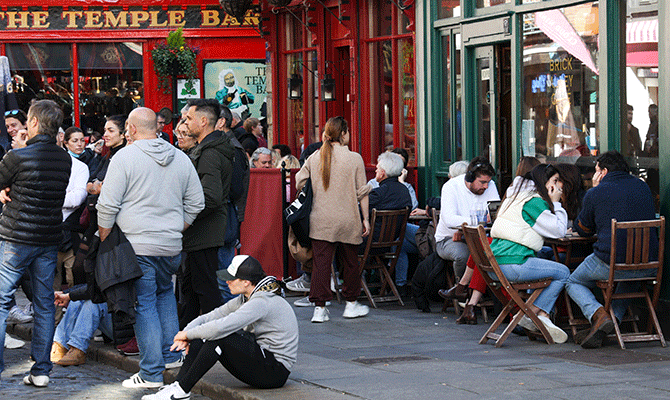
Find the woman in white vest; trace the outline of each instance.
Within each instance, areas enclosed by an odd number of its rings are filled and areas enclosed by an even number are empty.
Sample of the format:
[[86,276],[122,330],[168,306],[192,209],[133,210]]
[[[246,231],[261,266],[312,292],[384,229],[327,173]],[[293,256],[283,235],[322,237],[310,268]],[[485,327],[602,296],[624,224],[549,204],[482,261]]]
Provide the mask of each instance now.
[[[567,229],[567,214],[560,204],[563,187],[557,170],[552,165],[540,164],[523,177],[517,176],[507,191],[506,197],[501,206],[491,231],[492,242],[491,248],[503,273],[510,282],[553,278],[552,282],[539,296],[532,307],[556,343],[564,343],[567,339],[567,334],[551,322],[549,315],[570,274],[567,267],[557,262],[536,257],[536,252],[542,248],[545,238],[556,238],[565,236]],[[525,315],[518,325],[530,330],[537,330],[534,323]]]

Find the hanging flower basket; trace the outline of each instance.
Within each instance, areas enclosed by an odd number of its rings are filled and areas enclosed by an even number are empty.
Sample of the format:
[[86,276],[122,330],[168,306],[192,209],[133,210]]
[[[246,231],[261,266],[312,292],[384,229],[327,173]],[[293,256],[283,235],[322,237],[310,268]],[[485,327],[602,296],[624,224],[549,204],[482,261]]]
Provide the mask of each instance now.
[[237,22],[241,24],[244,22],[244,18],[247,12],[252,6],[252,0],[219,0],[220,5],[225,12],[230,15],[236,18]]
[[193,84],[193,80],[198,77],[198,73],[196,61],[198,50],[188,46],[183,36],[183,29],[181,28],[176,31],[170,32],[166,39],[166,44],[161,44],[157,46],[151,51],[151,56],[154,64],[154,68],[159,81],[159,87],[165,93],[171,92],[172,78],[178,76],[186,78],[188,83]]

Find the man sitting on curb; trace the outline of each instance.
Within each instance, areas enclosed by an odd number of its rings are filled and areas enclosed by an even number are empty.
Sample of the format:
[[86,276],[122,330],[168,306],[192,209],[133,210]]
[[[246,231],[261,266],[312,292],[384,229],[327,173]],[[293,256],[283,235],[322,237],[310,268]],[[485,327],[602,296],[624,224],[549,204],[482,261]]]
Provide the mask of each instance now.
[[219,278],[226,280],[232,294],[243,294],[207,314],[197,317],[175,336],[171,351],[187,350],[188,354],[173,384],[164,387],[155,394],[143,396],[143,400],[189,399],[191,388],[219,361],[234,377],[256,388],[278,388],[284,385],[296,360],[298,345],[298,327],[295,315],[291,307],[280,294],[280,287],[274,276],[266,276],[259,262],[253,257],[246,255],[237,255],[228,268],[217,272]]
[[[613,217],[618,221],[650,220],[655,218],[655,209],[651,191],[647,184],[629,173],[629,168],[623,156],[616,151],[609,151],[598,157],[593,178],[593,188],[588,191],[583,199],[581,212],[575,221],[573,229],[582,236],[598,235],[598,240],[593,244],[594,253],[587,257],[570,276],[566,284],[567,293],[580,307],[584,316],[591,322],[591,327],[580,345],[585,348],[596,348],[601,346],[604,338],[613,331],[615,322],[596,299],[591,289],[595,287],[596,281],[608,279],[611,247],[611,222]],[[621,321],[630,300],[615,300],[612,305],[616,318]],[[650,255],[658,252],[658,238],[653,231],[649,245]],[[641,272],[646,276],[656,275],[656,269],[626,272],[630,277]],[[616,292],[629,292],[635,289],[627,286],[619,285]],[[625,262],[625,252],[617,252],[617,262]],[[625,238],[624,243],[617,242],[617,248],[625,248]]]

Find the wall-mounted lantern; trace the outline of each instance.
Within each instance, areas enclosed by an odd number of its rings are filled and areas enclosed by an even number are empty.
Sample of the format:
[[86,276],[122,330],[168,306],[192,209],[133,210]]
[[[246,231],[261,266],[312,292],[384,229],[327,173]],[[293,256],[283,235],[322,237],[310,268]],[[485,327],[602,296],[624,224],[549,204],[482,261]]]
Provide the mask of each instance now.
[[298,74],[292,74],[289,80],[288,91],[288,100],[302,100],[302,91],[303,81],[302,77]]
[[336,101],[335,90],[336,83],[330,74],[326,74],[324,79],[321,82],[321,100],[326,102],[329,101]]

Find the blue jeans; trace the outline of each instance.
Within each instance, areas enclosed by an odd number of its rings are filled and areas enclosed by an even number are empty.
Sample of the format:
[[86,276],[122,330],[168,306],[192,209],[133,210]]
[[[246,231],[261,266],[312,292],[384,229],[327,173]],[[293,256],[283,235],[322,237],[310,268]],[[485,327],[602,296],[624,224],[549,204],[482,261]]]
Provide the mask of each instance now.
[[136,256],[144,275],[135,282],[137,298],[135,332],[140,352],[140,370],[139,374],[144,380],[154,382],[162,382],[165,364],[176,361],[181,354],[169,351],[179,327],[175,295],[173,291],[172,276],[177,270],[180,264],[181,255],[174,256]]
[[53,341],[58,343],[69,349],[72,346],[85,352],[93,335],[98,328],[109,338],[113,337],[112,319],[108,311],[106,303],[97,304],[87,300],[85,301],[72,301],[68,304],[67,309],[61,321],[58,325],[55,330]]
[[546,313],[550,313],[553,309],[554,305],[570,274],[569,270],[565,265],[549,260],[534,257],[530,257],[522,264],[500,264],[500,268],[507,279],[511,282],[539,280],[549,278],[553,279],[549,286],[545,288],[533,304]]
[[409,224],[409,222],[406,226],[405,236],[395,269],[395,282],[397,286],[402,286],[407,283],[408,263],[408,254],[418,254],[418,248],[416,244],[415,237],[416,233],[419,229],[419,225]]
[[[218,257],[219,261],[218,266],[218,270],[227,269],[235,255],[235,246],[226,247],[224,246],[219,248],[218,253]],[[230,291],[228,286],[226,282],[222,280],[217,277],[218,286],[221,293],[222,298],[224,304],[230,300],[237,297],[237,295],[233,295]]]
[[[593,253],[586,258],[570,276],[566,285],[566,290],[569,295],[581,309],[584,316],[590,321],[598,308],[603,307],[596,299],[591,289],[596,288],[596,281],[601,280],[607,280],[609,277],[609,265],[604,262]],[[614,278],[633,277],[644,277],[653,276],[657,273],[656,269],[650,269],[638,271],[617,271]],[[620,299],[612,302],[612,308],[615,315],[620,321],[630,303],[630,299]],[[625,283],[621,283],[617,286],[616,293],[634,292],[640,284]]]
[[35,362],[31,368],[31,375],[48,375],[53,367],[50,358],[50,352],[53,339],[55,311],[53,289],[54,276],[57,260],[57,246],[33,246],[0,240],[0,372],[4,371],[4,345],[6,326],[6,320],[11,302],[16,290],[16,284],[27,269],[29,273],[33,292],[34,324],[32,339],[31,355]]

